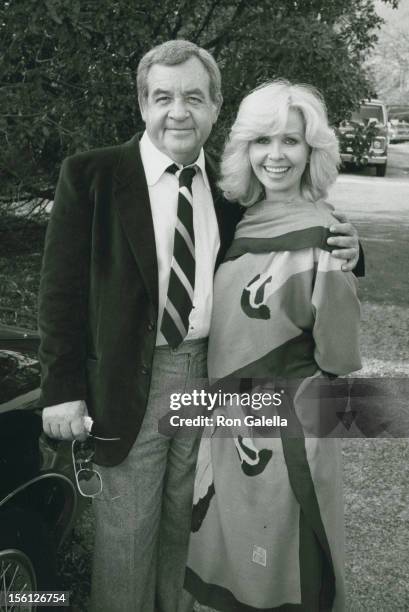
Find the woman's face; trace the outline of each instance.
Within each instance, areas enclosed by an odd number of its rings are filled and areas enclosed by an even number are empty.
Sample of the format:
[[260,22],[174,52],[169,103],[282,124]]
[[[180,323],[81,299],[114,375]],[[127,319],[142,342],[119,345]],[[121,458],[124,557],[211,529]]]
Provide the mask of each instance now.
[[264,135],[251,142],[249,146],[249,158],[254,173],[265,189],[266,199],[276,200],[300,195],[301,179],[309,157],[309,146],[305,139],[305,129],[303,117],[298,110],[290,109],[284,132],[276,135]]

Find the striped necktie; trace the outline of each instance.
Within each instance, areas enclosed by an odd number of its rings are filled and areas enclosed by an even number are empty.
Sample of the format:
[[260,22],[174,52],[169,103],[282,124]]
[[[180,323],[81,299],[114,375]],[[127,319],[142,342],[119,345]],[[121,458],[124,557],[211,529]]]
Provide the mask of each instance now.
[[193,305],[193,298],[195,282],[195,244],[193,220],[192,191],[192,184],[193,178],[196,173],[196,167],[185,167],[181,171],[173,164],[166,170],[177,175],[179,181],[178,196],[177,217],[174,238],[173,254],[166,302],[161,325],[161,332],[170,346],[175,349],[183,340],[188,333],[189,323],[189,318]]

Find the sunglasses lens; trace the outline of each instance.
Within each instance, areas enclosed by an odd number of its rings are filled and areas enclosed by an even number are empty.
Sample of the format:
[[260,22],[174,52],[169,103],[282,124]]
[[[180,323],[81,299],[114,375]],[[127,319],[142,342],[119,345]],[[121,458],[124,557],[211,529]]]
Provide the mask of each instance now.
[[87,496],[95,496],[100,494],[102,490],[102,482],[99,473],[91,469],[82,469],[77,472],[77,481],[79,490],[82,495]]
[[77,464],[81,462],[89,462],[93,459],[95,452],[95,445],[93,440],[88,439],[83,441],[74,440],[73,445],[73,450],[74,458]]

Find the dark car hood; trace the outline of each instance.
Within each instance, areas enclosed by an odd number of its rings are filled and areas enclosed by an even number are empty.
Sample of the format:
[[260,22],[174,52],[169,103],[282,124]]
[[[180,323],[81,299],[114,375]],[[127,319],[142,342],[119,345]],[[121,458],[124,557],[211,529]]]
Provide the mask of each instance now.
[[33,331],[22,328],[0,324],[0,350],[25,350],[35,352],[37,352],[39,344],[39,335],[37,331]]
[[40,367],[37,356],[39,341],[39,336],[37,332],[1,324],[0,329],[0,413],[18,409],[33,408],[39,396],[40,376]]

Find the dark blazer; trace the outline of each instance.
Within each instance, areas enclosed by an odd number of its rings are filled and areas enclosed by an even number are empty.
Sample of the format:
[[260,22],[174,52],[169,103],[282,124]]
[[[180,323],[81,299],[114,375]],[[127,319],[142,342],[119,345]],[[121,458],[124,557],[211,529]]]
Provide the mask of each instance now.
[[[103,465],[116,465],[126,457],[139,432],[147,405],[158,316],[158,275],[154,231],[147,185],[139,150],[139,142],[136,136],[125,144],[78,154],[66,159],[62,166],[52,212],[47,231],[39,298],[40,359],[42,367],[42,390],[39,406],[43,407],[73,400],[85,399],[100,436],[121,438],[119,442],[101,442],[97,448],[96,461]],[[242,214],[238,206],[225,201],[216,187],[216,171],[211,159],[206,155],[206,169],[211,187],[221,240],[221,246],[216,265],[221,261],[233,238],[235,227]]]

